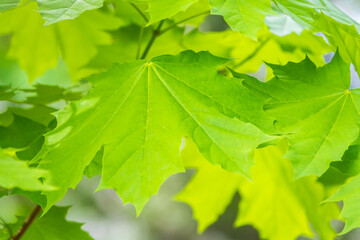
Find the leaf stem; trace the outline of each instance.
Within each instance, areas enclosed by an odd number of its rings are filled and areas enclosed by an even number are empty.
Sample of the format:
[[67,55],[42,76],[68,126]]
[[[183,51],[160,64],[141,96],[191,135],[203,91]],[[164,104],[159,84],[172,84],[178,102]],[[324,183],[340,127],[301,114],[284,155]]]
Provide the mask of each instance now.
[[244,64],[246,62],[250,60],[254,57],[255,57],[258,52],[263,48],[270,39],[270,37],[267,38],[249,55],[241,61],[233,66],[231,67],[234,69],[238,68]]
[[136,59],[139,59],[141,48],[142,41],[143,37],[144,30],[143,26],[140,30],[138,44],[137,50]]
[[164,20],[161,20],[158,26],[153,32],[151,38],[146,47],[140,59],[145,59],[156,38],[160,35],[160,30],[164,22]]
[[145,15],[134,3],[130,3],[135,9],[142,17],[146,22],[147,24],[149,20],[148,19]]
[[168,31],[174,27],[182,23],[192,19],[198,17],[202,15],[209,14],[209,11],[204,11],[206,12],[202,12],[189,17],[174,23],[175,24],[173,24],[166,28],[158,34],[160,35]]
[[38,205],[37,205],[28,218],[23,224],[14,236],[11,237],[10,240],[19,240],[24,234],[33,222],[37,216],[40,212],[41,211],[41,207]]

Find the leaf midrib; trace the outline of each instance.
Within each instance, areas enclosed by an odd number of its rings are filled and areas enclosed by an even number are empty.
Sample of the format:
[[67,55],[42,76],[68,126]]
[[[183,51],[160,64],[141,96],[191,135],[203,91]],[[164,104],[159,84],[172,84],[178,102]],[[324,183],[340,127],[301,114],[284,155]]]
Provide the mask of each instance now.
[[[194,115],[182,104],[181,100],[178,99],[173,93],[171,89],[166,82],[160,75],[156,69],[157,66],[159,69],[163,69],[161,67],[154,63],[152,64],[156,66],[156,67],[152,66],[151,66],[158,78],[159,79],[170,94],[187,114],[193,119],[198,126],[199,127],[203,130],[212,142],[214,144],[219,148],[224,155],[228,157],[229,161],[230,160],[237,165],[240,170],[241,168],[237,162],[230,156],[225,152],[223,150],[214,139],[211,138],[207,132],[198,121]],[[185,85],[188,86],[180,80],[174,77],[176,80]],[[164,71],[167,75],[169,73],[165,71]],[[174,76],[170,75],[171,76],[173,77]]]

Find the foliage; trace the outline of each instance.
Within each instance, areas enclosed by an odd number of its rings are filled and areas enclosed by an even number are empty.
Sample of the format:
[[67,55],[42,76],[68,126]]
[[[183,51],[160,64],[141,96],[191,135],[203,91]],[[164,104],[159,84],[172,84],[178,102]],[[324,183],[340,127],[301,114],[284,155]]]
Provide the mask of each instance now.
[[[263,239],[295,239],[300,236],[322,239],[334,239],[338,233],[329,223],[334,219],[343,219],[346,223],[341,235],[359,227],[360,155],[360,89],[352,89],[350,65],[359,73],[360,25],[327,0],[119,0],[4,0],[0,5],[0,199],[18,195],[30,200],[36,211],[28,217],[29,211],[21,214],[5,212],[5,206],[0,208],[0,239],[91,239],[90,235],[83,231],[80,224],[66,221],[67,208],[54,206],[62,199],[70,188],[76,188],[83,177],[101,176],[98,189],[114,189],[123,201],[133,204],[138,215],[151,197],[171,175],[193,169],[197,172],[175,198],[190,205],[198,224],[198,231],[202,232],[219,218],[238,192],[241,198],[234,226],[252,225]],[[217,32],[204,30],[209,15],[220,15],[226,28]],[[335,53],[330,62],[323,57],[327,53]],[[344,201],[341,213],[337,201]]]

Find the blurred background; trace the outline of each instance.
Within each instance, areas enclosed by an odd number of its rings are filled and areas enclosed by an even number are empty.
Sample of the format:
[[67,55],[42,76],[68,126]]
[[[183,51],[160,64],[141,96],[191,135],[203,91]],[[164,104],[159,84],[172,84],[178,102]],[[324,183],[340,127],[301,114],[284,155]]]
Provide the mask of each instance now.
[[[179,193],[195,172],[190,170],[188,172],[176,174],[169,178],[162,186],[158,195],[152,197],[150,201],[145,207],[139,217],[136,217],[135,208],[130,204],[123,205],[122,201],[113,190],[103,190],[94,193],[100,179],[98,176],[91,179],[84,178],[76,190],[70,190],[62,201],[57,204],[61,206],[72,206],[69,211],[66,219],[84,223],[83,229],[89,232],[92,237],[97,240],[210,240],[255,240],[260,239],[256,230],[250,226],[246,226],[238,228],[233,228],[233,223],[236,217],[238,209],[238,203],[242,197],[237,194],[235,195],[230,205],[222,216],[202,234],[197,233],[197,223],[193,218],[193,214],[191,208],[184,203],[178,202],[174,200],[174,196]],[[357,21],[360,21],[360,0],[332,0],[337,6]],[[222,30],[227,27],[221,17],[215,16],[209,16],[200,28],[204,31],[213,31]],[[8,210],[15,209],[23,204],[29,204],[24,199],[12,196],[7,196],[0,199],[0,206],[7,206]],[[337,237],[338,240],[356,240],[360,239],[360,230],[356,229],[345,235]],[[344,223],[337,221],[332,224],[337,231],[341,231]],[[24,211],[20,208],[18,212]],[[307,238],[300,237],[299,240]]]

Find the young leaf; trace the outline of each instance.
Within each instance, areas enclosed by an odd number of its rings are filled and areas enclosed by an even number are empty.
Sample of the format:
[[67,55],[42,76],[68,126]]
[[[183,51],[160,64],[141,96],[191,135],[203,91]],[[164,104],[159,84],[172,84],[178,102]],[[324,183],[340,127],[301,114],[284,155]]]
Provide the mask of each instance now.
[[12,123],[8,126],[0,126],[0,135],[2,136],[0,139],[0,148],[24,148],[28,146],[35,140],[39,137],[46,132],[46,126],[25,117],[20,116],[13,113],[13,119]]
[[[258,39],[255,41],[239,33],[228,30],[221,32],[208,32],[204,33],[194,30],[184,36],[183,45],[187,48],[196,51],[208,51],[217,56],[233,58],[233,61],[229,64],[229,67],[239,72],[247,73],[257,72],[264,62],[278,64],[285,64],[289,61],[298,62],[304,59],[306,55],[318,65],[324,64],[323,55],[332,50],[322,37],[316,35],[312,32],[308,30],[304,30],[301,34],[292,33],[288,35],[280,37],[273,34],[264,29],[258,32]],[[273,77],[271,68],[268,68],[268,77]]]
[[355,176],[359,174],[360,172],[360,145],[356,144],[355,145],[351,145],[346,151],[342,157],[342,161],[338,162],[334,162],[330,165],[335,167],[338,169],[343,173],[349,176]]
[[[149,5],[149,9],[148,9],[150,17],[149,21],[147,25],[150,25],[159,21],[165,19],[172,17],[177,14],[177,13],[182,12],[189,8],[190,6],[199,1],[200,0],[128,0],[128,1],[136,3],[136,2],[143,3],[148,3]],[[166,9],[165,11],[163,10]]]
[[198,171],[191,180],[180,193],[176,196],[176,200],[184,202],[192,207],[193,214],[198,223],[198,231],[201,233],[210,225],[215,222],[218,218],[225,210],[230,203],[235,194],[246,180],[245,178],[238,174],[227,171],[218,166],[214,166],[204,159],[194,143],[188,139],[186,141],[185,147],[181,152],[181,157],[186,168],[194,168]]
[[300,63],[289,63],[284,66],[270,65],[274,72],[275,78],[266,83],[258,81],[246,81],[247,85],[253,89],[269,96],[269,100],[264,106],[265,112],[274,119],[275,128],[285,133],[290,141],[289,152],[285,155],[292,161],[296,177],[305,176],[315,174],[319,176],[326,171],[332,161],[339,161],[347,148],[357,139],[359,132],[359,123],[360,93],[359,89],[350,90],[350,65],[345,63],[337,53],[331,62],[323,67],[318,68],[307,58]]
[[241,33],[254,39],[256,39],[257,33],[264,25],[265,16],[272,13],[271,4],[271,0],[258,0],[254,1],[248,0],[210,0],[211,10],[211,14],[222,15],[233,31],[237,31]]
[[29,167],[27,162],[18,160],[5,153],[4,151],[0,149],[0,186],[7,189],[11,189],[16,187],[25,190],[33,191],[46,190],[53,190],[54,188],[49,185],[45,183],[45,184],[39,179],[43,178],[48,177],[47,171]]
[[46,146],[40,154],[41,160],[39,167],[51,171],[51,183],[57,186],[62,190],[47,193],[48,208],[61,198],[69,187],[75,187],[82,177],[84,170],[99,149],[104,145],[102,178],[99,189],[114,188],[125,202],[132,202],[139,212],[151,196],[157,192],[160,185],[172,174],[184,170],[178,156],[182,137],[187,136],[192,138],[209,161],[231,171],[242,173],[247,176],[252,163],[253,148],[272,138],[264,134],[253,125],[229,118],[218,112],[215,107],[226,109],[226,101],[234,100],[230,94],[240,87],[237,79],[232,79],[219,75],[216,70],[217,66],[224,63],[226,59],[215,57],[206,52],[196,53],[189,51],[175,56],[160,56],[148,62],[144,60],[113,65],[108,72],[89,79],[94,87],[85,98],[68,106],[58,113],[58,127],[47,135]]
[[340,53],[343,59],[346,61],[354,64],[357,72],[360,72],[360,62],[357,56],[360,42],[360,24],[351,18],[339,9],[328,0],[316,1],[318,0],[304,0],[300,1],[284,0],[274,0],[277,6],[286,14],[292,17],[296,21],[316,31],[323,32],[328,37],[329,41],[334,47],[338,47]]
[[98,45],[106,45],[111,43],[111,36],[105,31],[117,29],[122,24],[121,20],[110,15],[96,10],[86,12],[74,20],[67,20],[59,23],[44,27],[44,22],[37,10],[36,2],[30,2],[22,7],[0,14],[0,35],[6,35],[11,34],[11,39],[8,57],[12,58],[17,60],[21,68],[27,72],[30,81],[42,74],[47,70],[56,66],[61,55],[68,66],[72,79],[78,79],[88,74],[83,72],[79,69],[87,64],[96,54]]
[[334,4],[328,0],[323,0],[319,1],[317,0],[303,0],[299,1],[289,0],[272,0],[279,8],[281,10],[286,14],[291,17],[296,21],[303,25],[307,26],[309,28],[314,28],[321,31],[320,29],[317,29],[316,22],[316,14],[313,12],[321,12],[338,22],[350,25],[357,25],[358,28],[360,25],[356,21],[352,19],[338,8]]
[[356,25],[351,25],[353,26],[348,25],[338,22],[322,13],[316,15],[317,19],[318,29],[321,29],[325,34],[331,45],[337,46],[342,57],[346,61],[354,64],[356,71],[360,74],[360,60],[358,57],[360,53],[360,36],[359,32],[360,28],[356,29]]
[[3,11],[13,8],[14,8],[19,4],[20,0],[2,0],[0,3],[0,12]]
[[73,19],[77,17],[85,11],[93,9],[100,8],[103,4],[103,0],[64,0],[66,1],[60,0],[37,0],[39,8],[39,11],[45,20],[45,25],[48,25],[68,19]]
[[[288,160],[281,157],[286,150],[286,146],[269,146],[255,151],[255,166],[251,169],[252,182],[248,181],[240,175],[229,172],[207,163],[200,154],[194,145],[187,141],[181,156],[187,168],[196,168],[196,174],[176,199],[187,203],[193,208],[194,217],[198,222],[198,230],[202,231],[211,224],[214,223],[230,202],[235,192],[240,191],[241,197],[238,215],[235,225],[240,226],[251,224],[258,230],[262,239],[280,240],[294,239],[300,235],[313,236],[313,231],[322,239],[332,239],[335,234],[330,225],[330,221],[338,215],[338,207],[334,204],[319,205],[324,197],[324,189],[312,176],[293,181],[293,174]],[[283,221],[273,221],[279,218]],[[309,228],[309,222],[313,228]]]
[[291,165],[288,160],[282,157],[286,149],[284,146],[269,146],[255,151],[255,165],[251,172],[253,179],[253,183],[247,182],[240,187],[240,192],[241,198],[238,217],[235,223],[236,227],[250,224],[259,230],[262,239],[279,240],[295,239],[300,235],[311,237],[315,234],[321,239],[333,239],[336,233],[330,225],[330,221],[338,216],[339,210],[336,204],[321,204],[325,197],[324,187],[316,181],[316,177],[307,177],[293,181],[293,174]]
[[344,234],[360,226],[360,215],[359,204],[360,198],[359,194],[360,188],[360,175],[356,176],[351,181],[344,185],[330,198],[326,201],[343,201],[344,205],[341,213],[341,217],[345,218],[345,226],[341,233]]

